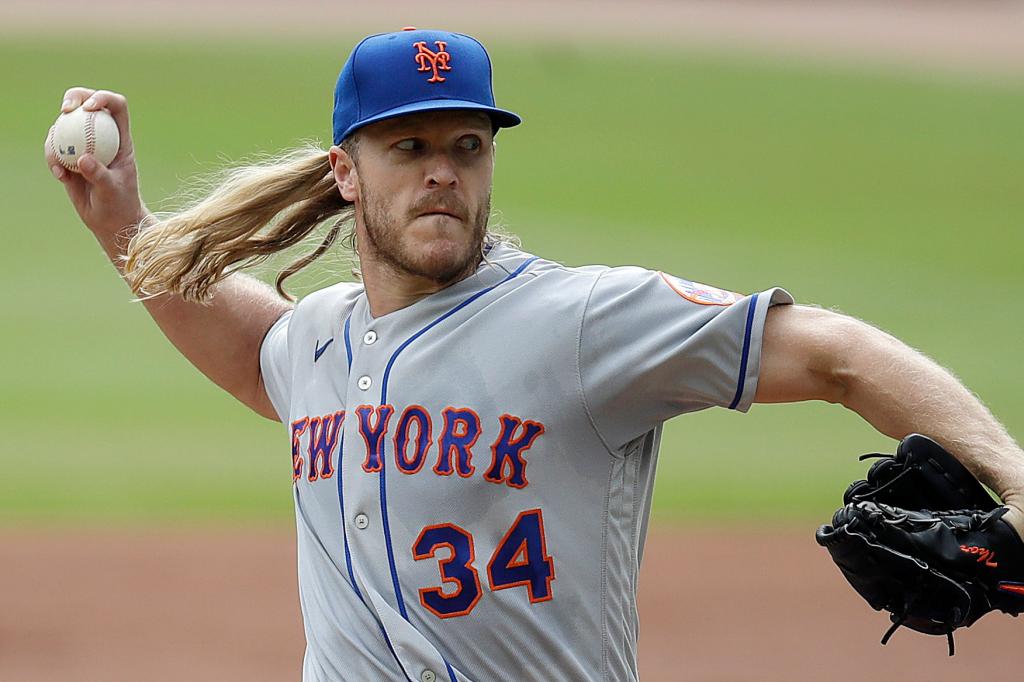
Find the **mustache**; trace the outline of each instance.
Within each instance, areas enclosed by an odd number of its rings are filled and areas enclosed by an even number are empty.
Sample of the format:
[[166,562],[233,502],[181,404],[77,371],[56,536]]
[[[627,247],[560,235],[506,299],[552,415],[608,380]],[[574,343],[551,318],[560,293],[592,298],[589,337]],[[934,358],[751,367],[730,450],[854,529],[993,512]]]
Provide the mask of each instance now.
[[469,211],[467,205],[453,193],[449,192],[427,195],[414,203],[409,212],[411,217],[417,217],[425,213],[438,212],[449,213],[463,220],[467,219]]

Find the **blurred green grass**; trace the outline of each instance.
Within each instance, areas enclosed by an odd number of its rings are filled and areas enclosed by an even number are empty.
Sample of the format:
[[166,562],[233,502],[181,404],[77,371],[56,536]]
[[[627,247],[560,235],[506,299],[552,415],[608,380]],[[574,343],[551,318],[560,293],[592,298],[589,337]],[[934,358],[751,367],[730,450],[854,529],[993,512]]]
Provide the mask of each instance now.
[[[1020,274],[1023,156],[1024,82],[995,83],[719,54],[634,50],[628,55],[529,44],[493,45],[499,103],[525,115],[526,125],[500,134],[494,205],[529,249],[568,263],[640,264],[742,291],[784,284],[802,301],[833,307],[872,321],[954,369],[1018,435],[1023,425],[1018,383],[1024,277]],[[59,44],[51,39],[6,38],[0,48],[6,141],[0,151],[6,237],[0,270],[5,296],[0,424],[0,523],[291,522],[290,477],[282,427],[252,415],[204,379],[169,345],[120,283],[42,163],[41,143],[66,87],[86,83],[128,93],[145,197],[152,207],[163,207],[186,178],[247,155],[278,150],[315,137],[328,140],[333,81],[350,45],[217,43]],[[837,504],[844,485],[862,470],[854,455],[887,445],[887,440],[838,406],[757,406],[746,416],[714,410],[676,420],[667,426],[656,493],[655,518],[690,522],[823,519]],[[343,267],[304,276],[300,291],[332,280]]]

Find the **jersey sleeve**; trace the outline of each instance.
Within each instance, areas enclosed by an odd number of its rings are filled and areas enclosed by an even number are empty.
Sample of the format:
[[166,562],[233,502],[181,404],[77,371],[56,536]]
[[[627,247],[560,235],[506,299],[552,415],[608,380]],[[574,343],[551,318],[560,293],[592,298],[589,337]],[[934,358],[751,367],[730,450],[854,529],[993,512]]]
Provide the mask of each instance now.
[[579,371],[583,396],[593,424],[610,448],[617,448],[674,416],[717,405],[746,412],[752,403],[757,384],[763,328],[768,309],[774,305],[794,303],[791,295],[783,289],[775,288],[745,296],[650,270],[629,267],[608,269],[597,279],[585,308],[579,341]]
[[264,387],[281,421],[285,423],[289,421],[292,375],[288,336],[293,310],[288,310],[270,328],[263,339],[260,350],[260,364]]

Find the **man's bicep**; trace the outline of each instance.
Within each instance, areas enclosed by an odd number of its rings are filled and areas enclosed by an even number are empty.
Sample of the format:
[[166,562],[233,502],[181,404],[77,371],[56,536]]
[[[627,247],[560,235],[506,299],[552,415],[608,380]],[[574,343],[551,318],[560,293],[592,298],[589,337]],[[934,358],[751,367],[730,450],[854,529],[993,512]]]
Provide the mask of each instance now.
[[845,388],[842,379],[844,349],[856,341],[856,321],[837,313],[817,308],[793,305],[772,307],[768,312],[764,327],[758,384],[754,400],[759,403],[780,403],[813,400],[839,401]]
[[262,329],[256,351],[255,373],[248,372],[250,379],[246,384],[230,392],[240,401],[258,414],[274,421],[282,421],[276,402],[283,402],[287,400],[284,396],[290,391],[290,382],[287,381],[289,365],[287,335],[287,322],[292,310],[288,309],[277,318],[263,315],[258,320],[254,320],[256,330]]
[[271,400],[267,391],[266,386],[262,372],[261,371],[258,380],[257,388],[248,406],[262,416],[274,421],[282,421]]

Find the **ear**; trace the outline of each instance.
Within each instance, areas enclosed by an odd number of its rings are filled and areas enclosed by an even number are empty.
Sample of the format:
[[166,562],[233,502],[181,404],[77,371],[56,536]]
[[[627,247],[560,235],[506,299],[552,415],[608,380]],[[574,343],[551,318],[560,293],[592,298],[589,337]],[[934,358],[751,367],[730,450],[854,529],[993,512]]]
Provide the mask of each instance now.
[[359,196],[359,182],[358,173],[354,161],[346,151],[338,146],[332,146],[329,151],[329,160],[337,186],[343,199],[350,202],[355,202]]

